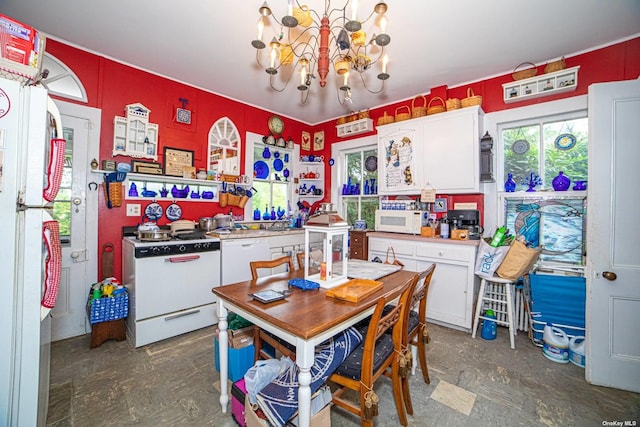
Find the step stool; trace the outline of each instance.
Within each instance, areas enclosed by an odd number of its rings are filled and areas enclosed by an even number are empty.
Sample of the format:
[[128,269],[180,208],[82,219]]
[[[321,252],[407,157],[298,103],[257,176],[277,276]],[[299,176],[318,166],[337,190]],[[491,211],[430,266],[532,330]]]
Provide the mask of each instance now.
[[92,349],[98,347],[108,340],[114,339],[118,341],[122,341],[126,339],[126,331],[125,318],[96,323],[92,325],[91,341],[90,348]]
[[[501,325],[508,326],[509,331],[511,348],[515,350],[515,340],[516,330],[514,320],[514,297],[513,286],[515,281],[498,277],[489,277],[478,275],[481,281],[475,312],[473,326],[472,337],[475,338],[480,319],[491,320]],[[503,316],[496,315],[496,319],[491,318],[481,315],[486,301],[488,304],[488,309],[492,309],[496,313],[506,314],[506,322]],[[494,292],[487,288],[488,283],[493,285]]]

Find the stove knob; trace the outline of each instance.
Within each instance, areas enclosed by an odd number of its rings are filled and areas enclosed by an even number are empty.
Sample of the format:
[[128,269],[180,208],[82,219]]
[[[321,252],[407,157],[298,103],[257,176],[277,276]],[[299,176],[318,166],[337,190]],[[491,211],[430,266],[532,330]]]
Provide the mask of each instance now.
[[180,245],[178,249],[180,253],[181,252],[185,252],[187,249],[188,248],[184,245]]
[[208,242],[204,242],[203,244],[202,242],[202,248],[205,249],[209,249],[211,245],[212,244]]
[[172,250],[171,249],[169,245],[165,245],[164,247],[163,245],[163,249],[162,247],[164,253],[168,253]]
[[159,247],[155,246],[157,247],[152,247],[151,250],[153,254],[160,254],[161,250],[161,247]]
[[201,243],[196,243],[193,245],[194,249],[199,250],[201,247]]

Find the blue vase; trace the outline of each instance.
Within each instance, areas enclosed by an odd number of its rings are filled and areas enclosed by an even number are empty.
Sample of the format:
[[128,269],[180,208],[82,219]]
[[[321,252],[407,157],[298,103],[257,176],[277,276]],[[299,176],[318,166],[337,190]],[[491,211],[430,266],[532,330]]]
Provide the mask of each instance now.
[[564,175],[563,171],[560,171],[558,175],[552,180],[552,185],[555,191],[567,191],[570,185],[571,181],[568,177]]
[[504,188],[506,192],[515,192],[516,187],[516,183],[511,172],[508,174],[508,178],[504,184]]

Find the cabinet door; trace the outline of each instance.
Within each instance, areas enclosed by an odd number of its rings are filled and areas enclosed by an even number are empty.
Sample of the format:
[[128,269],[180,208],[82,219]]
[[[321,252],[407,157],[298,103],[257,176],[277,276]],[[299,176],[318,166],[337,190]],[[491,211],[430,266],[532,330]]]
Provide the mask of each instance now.
[[420,163],[421,159],[422,128],[415,122],[406,126],[401,125],[388,129],[382,130],[378,137],[378,193],[394,195],[401,194],[418,194],[423,185],[422,179],[423,173]]
[[424,165],[421,169],[424,173],[424,180],[440,193],[466,193],[479,191],[479,109],[472,107],[453,112],[449,112],[429,117],[423,127],[424,151]]
[[469,282],[469,265],[449,263],[434,258],[434,260],[417,260],[417,266],[419,271],[425,270],[432,262],[436,262],[436,268],[430,284],[429,292],[427,302],[427,319],[445,323],[456,326],[466,330],[470,330],[471,324],[472,304],[469,304],[468,284]]

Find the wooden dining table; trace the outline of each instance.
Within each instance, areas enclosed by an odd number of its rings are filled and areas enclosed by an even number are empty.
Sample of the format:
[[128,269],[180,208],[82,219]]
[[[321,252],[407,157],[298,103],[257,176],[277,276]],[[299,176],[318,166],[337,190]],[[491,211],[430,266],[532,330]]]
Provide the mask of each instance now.
[[[290,343],[296,347],[296,363],[299,369],[298,408],[300,426],[308,427],[310,422],[311,382],[311,368],[314,363],[315,346],[372,314],[378,299],[384,296],[387,301],[395,300],[415,276],[415,272],[401,270],[378,279],[383,284],[381,289],[361,300],[354,302],[338,300],[325,295],[327,290],[322,288],[314,290],[302,290],[288,285],[288,280],[296,278],[304,278],[304,272],[300,270],[213,288],[212,292],[218,297],[217,312],[218,316],[220,368],[220,401],[222,412],[226,413],[229,400],[228,375],[228,310],[238,314],[261,328]],[[278,291],[292,291],[285,299],[265,304],[254,299],[251,294],[268,289]]]

